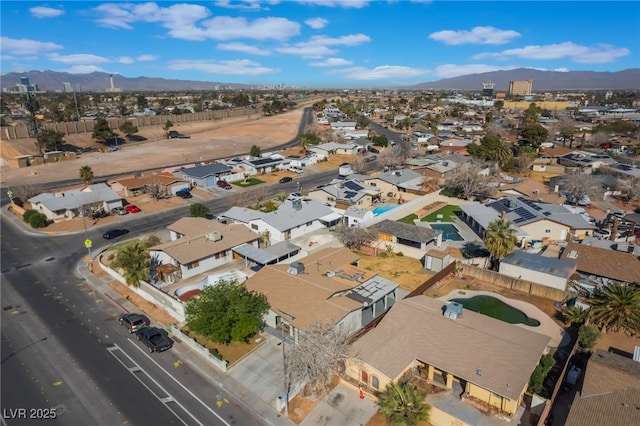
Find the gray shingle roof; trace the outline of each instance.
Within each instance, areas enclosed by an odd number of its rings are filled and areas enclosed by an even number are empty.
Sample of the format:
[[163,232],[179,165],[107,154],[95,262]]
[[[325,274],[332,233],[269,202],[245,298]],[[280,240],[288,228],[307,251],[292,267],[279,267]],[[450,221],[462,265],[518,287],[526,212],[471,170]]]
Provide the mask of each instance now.
[[425,227],[420,227],[386,219],[371,226],[369,229],[380,232],[392,235],[398,238],[421,243],[428,243],[431,241],[435,240],[442,231],[432,229]]
[[207,165],[194,167],[177,171],[175,173],[188,177],[197,178],[202,178],[207,176],[220,174],[229,172],[233,169],[225,164],[217,163]]
[[28,200],[30,203],[35,204],[39,203],[43,205],[51,211],[71,210],[79,208],[83,205],[120,200],[122,197],[112,190],[109,186],[104,183],[96,183],[88,186],[81,190],[75,190],[65,191],[58,193],[44,192]]
[[332,209],[317,201],[313,200],[307,200],[301,201],[301,209],[295,209],[292,201],[287,200],[275,211],[267,213],[240,207],[234,207],[220,215],[239,222],[247,223],[257,220],[262,220],[276,229],[280,231],[285,231],[306,223],[331,215],[335,213]]

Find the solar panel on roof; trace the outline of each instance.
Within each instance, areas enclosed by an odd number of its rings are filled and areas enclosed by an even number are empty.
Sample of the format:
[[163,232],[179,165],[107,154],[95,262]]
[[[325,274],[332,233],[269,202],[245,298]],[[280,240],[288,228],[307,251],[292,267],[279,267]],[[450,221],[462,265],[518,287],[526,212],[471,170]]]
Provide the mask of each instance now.
[[525,221],[525,219],[521,217],[516,219],[515,218],[514,223],[520,223]]
[[348,181],[344,183],[344,186],[355,191],[359,191],[363,189],[364,188],[355,182],[351,181]]
[[357,192],[350,191],[346,191],[345,193],[345,197],[347,198],[351,198],[355,196],[356,194],[357,196]]

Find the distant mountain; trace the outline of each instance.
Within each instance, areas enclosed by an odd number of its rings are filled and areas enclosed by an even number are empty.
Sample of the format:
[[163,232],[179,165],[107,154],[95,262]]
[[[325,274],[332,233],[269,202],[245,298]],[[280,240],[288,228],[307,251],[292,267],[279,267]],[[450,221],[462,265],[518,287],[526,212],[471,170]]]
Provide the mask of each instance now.
[[37,84],[40,90],[49,92],[64,91],[64,83],[71,83],[73,89],[79,92],[105,92],[110,86],[110,75],[112,75],[114,87],[120,89],[124,92],[141,91],[166,91],[199,90],[213,90],[216,86],[235,89],[252,87],[250,85],[214,82],[179,80],[173,80],[160,78],[138,77],[133,78],[125,77],[119,74],[111,74],[99,72],[95,72],[88,74],[74,74],[52,71],[31,71],[22,73],[8,73],[1,76],[0,87],[4,90],[12,91],[15,85],[20,83],[22,77],[28,77],[31,84]]
[[533,80],[533,92],[557,90],[599,90],[610,89],[614,90],[633,89],[640,89],[640,68],[624,70],[617,72],[572,71],[568,72],[546,71],[524,68],[510,70],[467,75],[419,84],[411,87],[418,89],[448,90],[447,89],[482,91],[482,82],[491,82],[495,83],[494,91],[508,91],[510,81],[527,80]]

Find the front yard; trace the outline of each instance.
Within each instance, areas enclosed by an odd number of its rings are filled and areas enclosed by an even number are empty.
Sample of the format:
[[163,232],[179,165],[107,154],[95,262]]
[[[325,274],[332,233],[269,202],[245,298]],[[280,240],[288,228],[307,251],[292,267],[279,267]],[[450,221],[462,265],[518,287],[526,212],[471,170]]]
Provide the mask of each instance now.
[[232,342],[228,344],[215,343],[209,339],[189,330],[188,326],[184,326],[181,330],[184,334],[190,337],[207,349],[215,356],[221,357],[224,360],[228,361],[228,366],[230,367],[249,353],[261,346],[266,340],[262,337],[258,335],[251,338],[247,343],[241,342]]

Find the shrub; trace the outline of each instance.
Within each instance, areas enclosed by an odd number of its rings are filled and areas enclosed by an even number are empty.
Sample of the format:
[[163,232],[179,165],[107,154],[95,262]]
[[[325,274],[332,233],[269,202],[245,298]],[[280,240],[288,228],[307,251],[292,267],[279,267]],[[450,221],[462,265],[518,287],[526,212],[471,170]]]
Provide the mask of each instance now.
[[34,214],[38,213],[37,210],[29,209],[31,210],[26,210],[23,215],[23,219],[25,223],[30,223],[30,216],[31,218]]
[[211,355],[219,359],[219,360],[223,360],[223,357],[221,353],[215,348],[210,348],[209,351]]
[[380,257],[386,258],[388,256],[386,252],[382,252],[379,254],[379,258]]
[[403,252],[399,252],[395,255],[399,257],[400,257],[404,256]]
[[24,221],[34,228],[42,228],[47,226],[47,217],[43,214],[35,210],[27,210],[23,216]]

